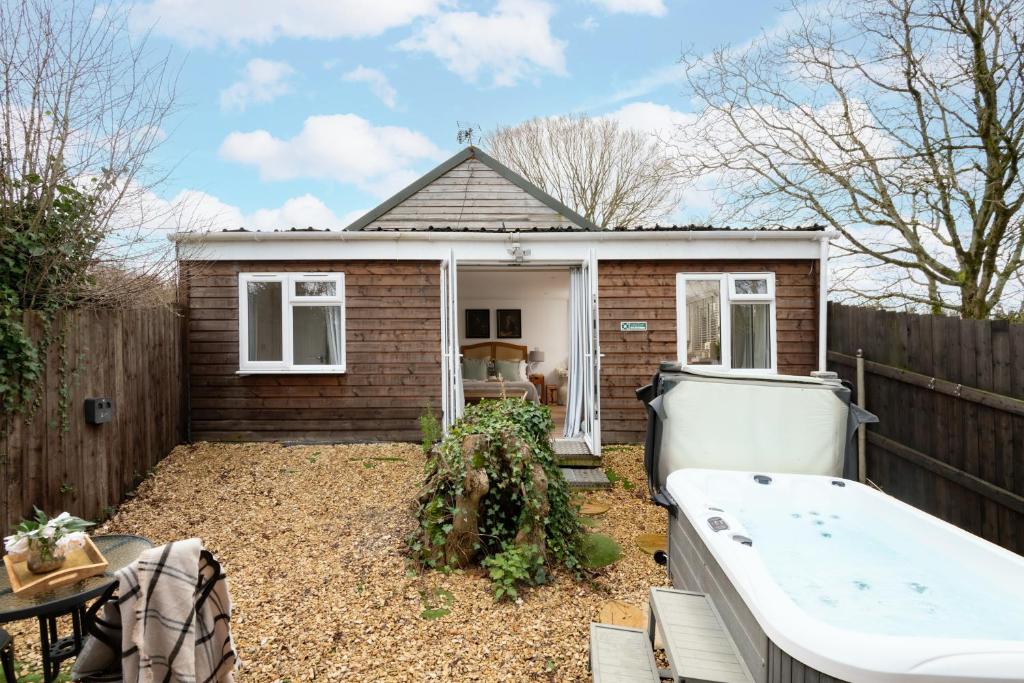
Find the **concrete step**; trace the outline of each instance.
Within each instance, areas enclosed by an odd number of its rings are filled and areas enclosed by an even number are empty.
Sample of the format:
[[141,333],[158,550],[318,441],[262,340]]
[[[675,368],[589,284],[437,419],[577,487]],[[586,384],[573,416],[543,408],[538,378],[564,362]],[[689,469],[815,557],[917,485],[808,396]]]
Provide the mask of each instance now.
[[562,456],[577,455],[590,455],[590,449],[586,442],[581,438],[560,438],[551,438],[551,445],[556,455]]
[[552,447],[557,457],[559,465],[565,467],[601,467],[601,457],[592,453],[584,440],[579,438],[554,438],[552,442]]
[[611,488],[611,483],[603,470],[598,468],[559,467],[571,488],[586,490]]
[[572,454],[570,455],[558,455],[557,460],[558,464],[563,467],[584,468],[602,468],[602,457],[589,454]]

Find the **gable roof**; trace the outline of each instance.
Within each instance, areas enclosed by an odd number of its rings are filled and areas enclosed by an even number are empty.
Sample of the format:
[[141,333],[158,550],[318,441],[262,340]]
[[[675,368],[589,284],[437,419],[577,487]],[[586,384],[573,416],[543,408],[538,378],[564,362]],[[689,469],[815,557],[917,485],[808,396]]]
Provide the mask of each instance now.
[[468,146],[349,225],[345,230],[425,230],[434,225],[455,225],[467,229],[490,230],[526,229],[599,230],[598,226],[577,213],[477,147]]

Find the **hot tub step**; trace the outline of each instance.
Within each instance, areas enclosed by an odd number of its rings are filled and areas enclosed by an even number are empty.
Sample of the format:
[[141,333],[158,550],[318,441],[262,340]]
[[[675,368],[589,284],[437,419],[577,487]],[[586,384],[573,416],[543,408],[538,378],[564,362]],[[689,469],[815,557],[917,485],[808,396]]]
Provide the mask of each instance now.
[[652,588],[650,603],[651,612],[650,629],[656,628],[660,631],[674,680],[703,681],[718,683],[752,683],[752,679],[740,656],[739,650],[726,629],[716,609],[706,594],[663,588]]
[[594,683],[659,683],[660,679],[650,644],[645,633],[638,629],[595,623],[590,623],[590,666]]

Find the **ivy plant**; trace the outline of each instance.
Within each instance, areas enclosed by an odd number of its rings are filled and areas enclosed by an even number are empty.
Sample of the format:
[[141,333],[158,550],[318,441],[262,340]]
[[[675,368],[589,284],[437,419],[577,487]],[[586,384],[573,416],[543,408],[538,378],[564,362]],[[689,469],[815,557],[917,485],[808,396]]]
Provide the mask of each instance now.
[[[484,446],[473,454],[470,466],[486,473],[489,487],[477,506],[479,542],[474,551],[479,561],[497,575],[494,586],[505,588],[498,597],[515,596],[508,590],[525,581],[522,572],[536,580],[536,562],[516,539],[519,534],[543,529],[544,552],[537,552],[540,564],[558,564],[579,575],[584,569],[581,561],[582,525],[548,438],[553,425],[548,407],[516,398],[486,400],[467,407],[464,416],[455,423],[426,461],[425,485],[417,510],[419,529],[410,538],[411,555],[422,565],[441,569],[445,556],[437,551],[444,546],[452,530],[457,501],[463,492],[467,466],[462,448],[467,436],[483,437]],[[544,472],[547,486],[543,492],[536,490],[533,469],[538,464]]]
[[[54,348],[58,350],[61,393],[60,420],[66,424],[68,363],[64,351],[65,334],[59,313],[72,307],[90,280],[90,268],[103,235],[96,218],[103,205],[102,198],[110,188],[109,173],[79,184],[47,184],[35,173],[16,180],[0,174],[0,331],[0,412],[6,415],[21,414],[29,419],[40,404],[42,393],[39,389],[48,355]],[[33,319],[34,323],[26,326],[25,319]]]
[[506,544],[500,552],[485,558],[481,564],[489,571],[495,601],[518,599],[518,589],[524,585],[534,586],[543,584],[546,579],[544,559],[536,546],[519,546]]

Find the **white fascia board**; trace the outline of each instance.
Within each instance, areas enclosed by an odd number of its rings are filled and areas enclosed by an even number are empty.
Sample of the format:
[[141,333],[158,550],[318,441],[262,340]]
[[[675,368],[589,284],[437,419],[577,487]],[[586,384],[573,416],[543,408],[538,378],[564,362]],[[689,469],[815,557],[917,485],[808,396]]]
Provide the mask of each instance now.
[[225,261],[330,260],[443,260],[453,249],[460,262],[512,262],[510,251],[516,244],[529,252],[524,263],[583,261],[594,248],[599,260],[691,259],[696,260],[731,259],[820,259],[823,253],[822,244],[835,237],[832,231],[713,231],[638,233],[611,232],[605,233],[470,233],[354,232],[271,233],[209,233],[200,235],[186,234],[177,236],[179,259]]

